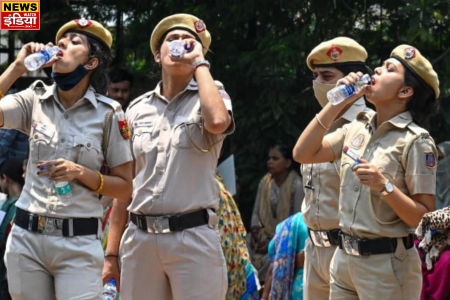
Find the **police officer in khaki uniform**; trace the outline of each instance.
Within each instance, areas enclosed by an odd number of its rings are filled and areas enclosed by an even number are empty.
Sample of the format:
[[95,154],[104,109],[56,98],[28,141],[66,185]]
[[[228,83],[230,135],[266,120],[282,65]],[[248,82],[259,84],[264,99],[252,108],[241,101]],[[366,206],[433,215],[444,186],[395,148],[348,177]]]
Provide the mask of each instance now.
[[[4,97],[0,102],[0,126],[17,129],[30,135],[30,156],[28,162],[25,185],[17,204],[17,211],[12,231],[7,242],[5,259],[10,292],[13,299],[100,299],[102,290],[101,272],[103,264],[103,251],[98,239],[101,229],[99,225],[103,210],[98,200],[99,194],[114,197],[130,197],[132,188],[132,158],[126,134],[121,134],[124,115],[117,102],[95,93],[91,85],[99,83],[96,79],[103,73],[110,60],[111,34],[100,24],[94,20],[78,19],[67,23],[57,32],[56,41],[61,51],[46,66],[52,66],[55,84],[47,86],[37,81],[24,91]],[[23,60],[30,54],[43,50],[45,45],[37,43],[27,43],[21,50],[17,58],[0,77],[0,90],[6,92],[14,81],[27,71]],[[68,197],[57,196],[55,183],[69,181],[71,192]],[[111,113],[111,124],[104,150],[102,146],[107,115]],[[112,168],[109,176],[103,175],[99,171],[104,161]]]
[[[305,196],[302,207],[303,216],[307,224],[310,238],[306,241],[305,252],[304,275],[304,299],[311,300],[329,300],[330,274],[329,269],[332,257],[338,245],[339,223],[338,209],[339,205],[340,173],[340,159],[331,163],[327,162],[316,164],[302,164],[302,171]],[[313,87],[316,98],[323,108],[328,102],[326,93],[335,87],[337,81],[351,72],[373,73],[365,64],[367,57],[367,52],[361,45],[352,39],[345,37],[339,37],[334,39],[323,42],[313,49],[307,58],[307,65],[314,74]],[[331,125],[327,133],[331,133],[354,120],[359,113],[368,109],[365,104],[365,99],[361,97],[349,106],[343,109]],[[297,145],[294,149],[294,159],[300,154]]]
[[[119,252],[119,243],[121,236],[120,251],[121,270],[120,279],[120,295],[123,300],[142,300],[151,298],[157,300],[198,300],[215,300],[224,299],[227,288],[227,273],[217,225],[218,218],[214,211],[218,208],[219,187],[215,179],[215,171],[223,139],[235,129],[229,97],[220,84],[215,83],[209,71],[209,62],[203,59],[211,42],[211,37],[203,21],[194,16],[186,14],[176,14],[159,21],[151,36],[150,45],[156,62],[162,66],[162,80],[156,88],[133,101],[126,112],[132,133],[132,150],[135,161],[134,189],[131,203],[116,201],[113,208],[104,272],[104,282],[110,278],[118,279],[118,266],[115,257]],[[181,58],[170,55],[169,45],[174,40],[182,42],[185,50]],[[127,216],[127,204],[131,223],[124,232]]]
[[[309,125],[299,139],[299,160],[306,163],[315,163],[341,159],[341,185],[339,209],[341,233],[339,239],[339,249],[335,252],[331,265],[331,284],[330,299],[420,299],[422,278],[419,258],[413,243],[413,233],[423,214],[434,209],[434,200],[436,173],[436,146],[426,130],[420,127],[435,111],[439,90],[439,80],[429,61],[414,47],[402,44],[393,50],[390,58],[383,62],[381,67],[376,68],[370,84],[341,104],[334,106],[328,103]],[[324,137],[326,131],[343,108],[363,95],[375,106],[377,112],[361,112],[353,122]],[[362,74],[351,73],[337,83],[348,85],[354,83]]]

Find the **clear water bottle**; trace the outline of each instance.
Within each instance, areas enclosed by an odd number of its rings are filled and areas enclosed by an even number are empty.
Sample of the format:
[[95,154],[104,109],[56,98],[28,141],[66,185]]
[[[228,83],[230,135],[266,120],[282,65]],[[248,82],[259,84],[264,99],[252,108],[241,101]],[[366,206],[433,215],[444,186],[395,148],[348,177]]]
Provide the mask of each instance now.
[[[72,191],[71,187],[70,182],[66,181],[53,181],[53,184],[55,188],[56,192],[58,196],[58,202],[56,205],[68,206],[69,205],[73,202],[72,195]],[[41,168],[41,171],[49,169],[49,166],[45,166]]]
[[52,47],[48,47],[44,50],[36,53],[34,53],[26,57],[24,63],[26,67],[29,71],[33,71],[38,69],[49,61],[52,57],[58,53],[59,49],[56,45]]
[[352,85],[346,86],[348,85],[339,85],[327,92],[327,97],[329,101],[332,105],[337,105],[339,104],[352,95],[360,91],[365,85],[369,84],[371,80],[370,75],[366,74],[365,74],[357,81]]
[[102,296],[102,300],[114,300],[117,294],[117,290],[116,283],[115,279],[111,279],[107,281],[107,282],[104,286]]
[[183,42],[179,40],[174,40],[169,43],[169,51],[172,57],[176,57],[177,58],[181,57],[184,53],[185,51],[189,50],[189,47],[186,45],[183,46]]

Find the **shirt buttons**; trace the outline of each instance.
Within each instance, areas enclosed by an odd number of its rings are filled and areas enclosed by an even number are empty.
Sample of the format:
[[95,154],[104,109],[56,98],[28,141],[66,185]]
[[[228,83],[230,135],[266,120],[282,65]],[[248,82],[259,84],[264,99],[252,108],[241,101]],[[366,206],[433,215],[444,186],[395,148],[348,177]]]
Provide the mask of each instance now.
[[171,105],[170,104],[167,108],[169,111],[173,109],[173,106]]
[[155,199],[159,199],[159,195],[154,195],[153,198]]
[[60,141],[61,143],[65,143],[65,138],[61,138]]
[[70,117],[66,114],[64,114],[64,118],[67,119]]
[[313,177],[317,177],[317,173],[315,173],[314,172]]
[[405,257],[405,254],[400,254],[399,257],[402,261]]
[[138,134],[142,134],[142,129],[139,129],[138,132]]
[[166,126],[164,126],[163,129],[165,131],[167,131],[168,127]]
[[357,186],[355,186],[354,189],[355,192],[359,190],[359,187]]
[[38,133],[37,135],[36,133],[33,137],[35,138],[33,139],[38,139],[39,137]]
[[91,147],[91,143],[89,141],[87,144],[87,148],[90,148]]
[[369,147],[372,148],[376,147],[375,146],[375,143],[370,143]]
[[349,213],[351,214],[355,211],[353,209],[349,209]]
[[166,149],[163,147],[159,147],[158,150],[158,152],[162,152]]
[[158,175],[163,175],[164,171],[163,173],[163,170],[160,170],[158,171],[157,172]]

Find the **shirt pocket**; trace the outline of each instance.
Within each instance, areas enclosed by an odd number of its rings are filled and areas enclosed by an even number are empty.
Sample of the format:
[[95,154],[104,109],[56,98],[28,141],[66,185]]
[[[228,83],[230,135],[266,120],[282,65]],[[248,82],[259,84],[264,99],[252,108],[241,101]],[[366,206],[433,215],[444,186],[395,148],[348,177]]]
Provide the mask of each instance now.
[[32,163],[36,163],[39,161],[47,161],[53,159],[55,154],[55,145],[52,144],[52,141],[55,134],[55,128],[53,125],[49,125],[41,123],[34,122],[31,130],[29,139],[30,145],[30,156]]
[[188,119],[178,124],[175,120],[175,124],[171,141],[173,147],[180,149],[190,149],[196,146],[201,149],[204,149],[208,147],[208,142],[204,138],[204,134],[202,120],[200,116],[196,116],[198,117]]
[[77,151],[75,155],[77,164],[84,166],[92,170],[100,170],[104,159],[101,146],[101,142],[98,138],[91,136],[74,136],[73,151]]
[[151,145],[153,128],[153,124],[147,124],[146,126],[138,127],[135,128],[133,132],[132,143],[134,156],[137,157],[144,154],[145,153],[149,152],[151,149]]

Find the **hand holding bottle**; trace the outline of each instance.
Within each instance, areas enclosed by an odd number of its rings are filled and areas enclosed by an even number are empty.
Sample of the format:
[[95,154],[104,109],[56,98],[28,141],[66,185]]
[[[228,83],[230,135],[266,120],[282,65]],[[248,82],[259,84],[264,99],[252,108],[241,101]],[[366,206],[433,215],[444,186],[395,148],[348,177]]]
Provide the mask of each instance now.
[[370,84],[371,79],[368,74],[363,75],[361,72],[355,73],[352,72],[345,77],[341,79],[337,82],[337,86],[331,90],[327,93],[327,97],[329,101],[332,105],[337,105],[344,102],[347,104],[352,102],[364,95],[368,85]]
[[[16,67],[19,68],[24,73],[28,71],[25,65],[25,60],[27,56],[43,51],[48,47],[52,47],[55,46],[51,43],[46,44],[31,42],[24,45],[17,56],[15,62]],[[42,66],[43,68],[51,66],[57,59],[60,59],[56,56],[55,55],[52,59]]]

